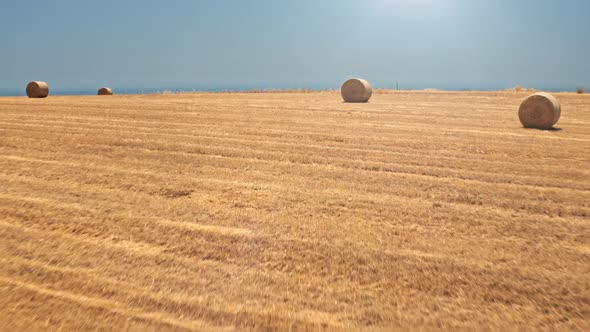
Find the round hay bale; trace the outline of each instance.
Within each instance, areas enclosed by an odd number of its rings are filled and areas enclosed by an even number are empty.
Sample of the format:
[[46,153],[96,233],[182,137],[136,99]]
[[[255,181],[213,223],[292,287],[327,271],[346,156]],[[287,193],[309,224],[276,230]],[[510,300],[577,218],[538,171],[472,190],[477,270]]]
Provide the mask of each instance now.
[[560,120],[561,110],[560,102],[555,97],[548,93],[540,92],[527,97],[521,104],[519,110],[519,117],[520,121],[525,128],[550,129]]
[[49,94],[49,88],[47,83],[45,82],[37,81],[33,81],[29,83],[28,84],[26,88],[26,93],[29,98],[44,98],[48,96]]
[[341,90],[342,97],[345,102],[362,103],[368,102],[372,95],[372,88],[371,84],[367,81],[363,79],[354,78],[348,80],[342,85]]
[[113,95],[113,92],[111,88],[105,87],[103,87],[99,89],[97,94],[102,96],[109,95]]

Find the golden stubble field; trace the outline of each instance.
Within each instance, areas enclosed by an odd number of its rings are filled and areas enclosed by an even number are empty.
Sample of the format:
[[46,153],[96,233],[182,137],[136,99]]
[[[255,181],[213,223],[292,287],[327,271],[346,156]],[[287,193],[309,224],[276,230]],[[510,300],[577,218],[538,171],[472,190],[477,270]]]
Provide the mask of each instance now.
[[338,92],[201,94],[96,97],[0,98],[0,330],[177,330],[267,328],[275,329],[508,328],[551,328],[589,330],[590,326],[590,95],[559,94],[564,112],[556,132],[522,129],[516,111],[526,93],[503,92],[469,93],[379,91],[368,104],[343,104]]

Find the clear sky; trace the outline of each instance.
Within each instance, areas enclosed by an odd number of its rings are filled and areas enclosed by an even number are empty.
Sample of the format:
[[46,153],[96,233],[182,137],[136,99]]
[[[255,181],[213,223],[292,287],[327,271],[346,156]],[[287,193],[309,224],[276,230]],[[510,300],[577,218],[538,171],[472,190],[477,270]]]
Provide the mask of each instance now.
[[590,87],[590,0],[223,0],[124,0],[81,1],[77,0],[0,0],[0,93],[19,92],[31,80],[46,80],[54,90],[93,89],[105,85],[120,89],[154,88],[158,89],[265,88],[338,88],[343,80],[352,76],[365,77],[378,87],[394,87],[397,80],[402,88],[451,88],[455,89],[504,88],[517,85],[549,89],[572,89],[577,86]]

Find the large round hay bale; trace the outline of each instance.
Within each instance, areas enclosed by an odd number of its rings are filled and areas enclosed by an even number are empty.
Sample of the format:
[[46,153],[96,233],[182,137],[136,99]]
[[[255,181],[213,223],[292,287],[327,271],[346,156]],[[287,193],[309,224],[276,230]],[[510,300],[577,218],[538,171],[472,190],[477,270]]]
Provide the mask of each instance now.
[[44,98],[48,96],[49,94],[49,88],[47,83],[45,82],[37,81],[33,81],[29,83],[28,84],[26,88],[26,93],[29,98]]
[[361,103],[368,102],[372,95],[372,87],[369,82],[363,79],[354,78],[348,80],[342,85],[341,90],[342,97],[345,102],[352,102]]
[[97,94],[102,96],[109,95],[113,95],[113,92],[111,88],[105,87],[103,87],[99,89]]
[[527,97],[521,104],[519,110],[519,117],[520,121],[525,128],[550,129],[557,123],[560,118],[561,112],[560,102],[555,97],[548,93],[540,92]]

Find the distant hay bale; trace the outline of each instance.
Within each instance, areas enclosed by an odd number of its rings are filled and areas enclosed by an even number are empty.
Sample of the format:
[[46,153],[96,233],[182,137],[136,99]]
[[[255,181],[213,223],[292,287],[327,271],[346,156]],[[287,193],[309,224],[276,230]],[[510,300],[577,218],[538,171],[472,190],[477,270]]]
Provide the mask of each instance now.
[[105,87],[103,87],[98,90],[98,95],[102,96],[113,95],[113,92],[111,88]]
[[516,87],[509,88],[504,91],[513,92],[526,92],[533,93],[537,91],[533,88],[529,88],[518,86],[514,86]]
[[585,89],[581,87],[578,87],[576,90],[577,93],[579,94],[583,94],[585,93]]
[[560,120],[561,110],[560,102],[555,97],[548,93],[540,92],[527,97],[521,104],[519,110],[519,117],[520,121],[525,128],[550,129]]
[[342,97],[345,102],[358,103],[363,103],[368,102],[371,97],[373,92],[372,87],[368,81],[361,79],[354,78],[348,80],[342,85],[341,90]]
[[29,98],[44,98],[48,96],[49,94],[49,88],[47,83],[45,82],[37,81],[33,81],[29,83],[28,84],[26,88],[26,93]]

